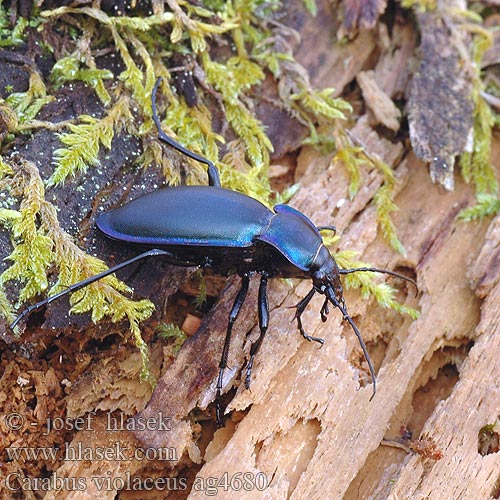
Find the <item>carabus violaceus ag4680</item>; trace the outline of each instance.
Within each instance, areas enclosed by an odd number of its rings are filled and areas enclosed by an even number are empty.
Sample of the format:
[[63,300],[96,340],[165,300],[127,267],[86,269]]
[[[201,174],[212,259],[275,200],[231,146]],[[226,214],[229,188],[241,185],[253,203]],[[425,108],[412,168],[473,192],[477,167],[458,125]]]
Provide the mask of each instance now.
[[233,268],[242,279],[241,286],[230,311],[226,335],[220,363],[216,389],[216,412],[218,425],[223,421],[220,400],[224,371],[227,365],[232,328],[246,297],[251,276],[259,273],[258,313],[260,336],[250,347],[250,358],[246,369],[245,386],[249,388],[253,363],[268,328],[269,316],[267,293],[268,279],[277,277],[311,279],[313,288],[296,306],[295,318],[300,332],[305,339],[323,344],[323,339],[309,336],[302,326],[301,316],[314,295],[318,293],[326,297],[320,313],[325,320],[329,303],[338,308],[356,335],[368,364],[373,384],[373,396],[376,391],[376,376],[368,351],[359,331],[347,311],[340,276],[349,273],[371,271],[394,275],[414,283],[410,278],[395,272],[373,268],[340,269],[334,258],[324,244],[320,231],[304,214],[287,205],[276,205],[272,211],[257,200],[243,194],[221,187],[218,170],[212,162],[187,149],[169,137],[162,131],[156,108],[156,94],[161,78],[153,90],[152,100],[153,118],[158,130],[159,139],[189,157],[207,165],[209,186],[191,186],[169,187],[150,193],[97,217],[97,226],[107,237],[129,244],[134,244],[149,249],[135,257],[74,285],[25,309],[12,324],[11,329],[26,315],[69,293],[82,288],[118,270],[147,257],[160,255],[174,265],[208,267],[224,274]]

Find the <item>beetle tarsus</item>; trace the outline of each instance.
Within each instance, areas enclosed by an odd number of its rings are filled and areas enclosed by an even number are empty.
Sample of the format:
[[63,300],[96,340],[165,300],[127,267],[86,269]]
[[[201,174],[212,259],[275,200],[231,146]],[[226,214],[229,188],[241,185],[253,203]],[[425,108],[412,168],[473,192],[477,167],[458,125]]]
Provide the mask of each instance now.
[[302,335],[306,340],[316,342],[320,344],[320,345],[324,345],[324,339],[319,337],[316,337],[308,335],[305,331],[301,330],[301,333]]
[[248,363],[246,368],[245,383],[245,387],[248,391],[250,389],[251,375],[252,367],[253,369],[254,356],[251,355]]
[[219,398],[218,400],[217,398],[215,402],[216,412],[216,423],[217,427],[221,427],[223,426],[222,421],[222,409]]
[[[320,343],[322,346],[324,343],[324,339],[308,335],[305,331],[302,324],[301,316],[317,290],[313,287],[303,299],[295,306],[296,312],[294,317],[297,321],[297,326],[301,335],[302,335],[304,339]],[[324,305],[321,312],[323,320],[323,315]]]

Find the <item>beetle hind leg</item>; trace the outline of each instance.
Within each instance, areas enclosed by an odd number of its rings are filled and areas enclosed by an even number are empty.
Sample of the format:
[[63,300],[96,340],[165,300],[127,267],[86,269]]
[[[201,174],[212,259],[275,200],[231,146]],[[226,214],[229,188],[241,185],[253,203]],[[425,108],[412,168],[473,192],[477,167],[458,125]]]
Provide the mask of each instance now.
[[200,162],[206,165],[209,182],[210,186],[220,187],[221,185],[219,172],[216,166],[209,160],[189,150],[167,135],[162,131],[160,120],[157,113],[156,100],[156,96],[158,88],[162,80],[161,76],[157,80],[152,93],[152,110],[153,120],[157,128],[159,139],[183,154],[192,159]]
[[[296,310],[294,319],[296,319],[298,328],[301,334],[306,340],[310,341],[314,341],[324,345],[324,339],[308,335],[304,329],[302,323],[301,316],[314,295],[316,290],[313,287],[308,294],[295,306]],[[328,312],[327,311],[327,306],[326,309],[324,304],[321,310],[322,320]]]
[[234,301],[229,317],[227,330],[222,354],[219,366],[219,372],[217,381],[215,402],[216,408],[216,421],[219,428],[222,424],[222,408],[220,403],[224,371],[227,365],[232,329],[247,295],[249,284],[249,274],[243,275],[240,289]]
[[160,249],[151,249],[132,258],[91,277],[82,280],[69,286],[60,292],[48,297],[41,301],[29,306],[21,312],[9,326],[10,330],[14,330],[18,323],[32,312],[41,309],[54,301],[68,294],[79,290],[101,279],[114,273],[119,270],[148,257],[155,256],[164,256],[169,257],[172,261],[175,260],[175,256],[170,252]]

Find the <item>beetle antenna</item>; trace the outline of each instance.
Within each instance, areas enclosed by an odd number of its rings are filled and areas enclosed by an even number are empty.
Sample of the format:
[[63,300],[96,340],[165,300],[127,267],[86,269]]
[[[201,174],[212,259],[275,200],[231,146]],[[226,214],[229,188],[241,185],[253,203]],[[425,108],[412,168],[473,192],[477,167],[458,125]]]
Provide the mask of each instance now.
[[415,287],[416,291],[416,296],[418,292],[418,286],[415,280],[411,278],[400,273],[388,270],[376,268],[368,267],[360,267],[362,268],[343,269],[339,269],[339,274],[350,274],[358,272],[374,272],[381,273],[397,277],[402,279],[410,283]]
[[370,401],[373,399],[376,393],[376,376],[372,361],[367,349],[366,345],[358,329],[353,320],[347,311],[344,301],[340,302],[336,298],[332,287],[328,286],[325,291],[327,296],[331,303],[341,311],[344,320],[347,320],[354,332],[357,338],[360,345],[365,358],[367,362],[371,377],[373,386],[372,396],[370,397]]
[[209,180],[209,185],[212,186],[221,187],[219,172],[216,166],[209,160],[189,150],[174,140],[163,132],[157,112],[156,99],[157,91],[163,79],[160,76],[157,80],[152,93],[152,117],[158,131],[158,138],[167,144],[188,157],[206,165],[207,167],[207,172]]

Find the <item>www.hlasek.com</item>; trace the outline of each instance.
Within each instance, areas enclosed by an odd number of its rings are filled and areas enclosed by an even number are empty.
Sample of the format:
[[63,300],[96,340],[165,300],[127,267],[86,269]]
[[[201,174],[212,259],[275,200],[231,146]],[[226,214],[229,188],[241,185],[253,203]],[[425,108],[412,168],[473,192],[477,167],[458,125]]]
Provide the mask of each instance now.
[[179,458],[177,451],[175,447],[153,447],[149,448],[137,447],[127,447],[120,441],[107,443],[107,446],[86,446],[82,442],[67,444],[64,448],[46,447],[10,447],[5,450],[10,461],[17,461],[23,463],[26,461],[35,461],[42,460],[54,462],[57,460],[70,461],[118,461],[123,462],[135,460],[144,461],[166,461],[177,462]]

